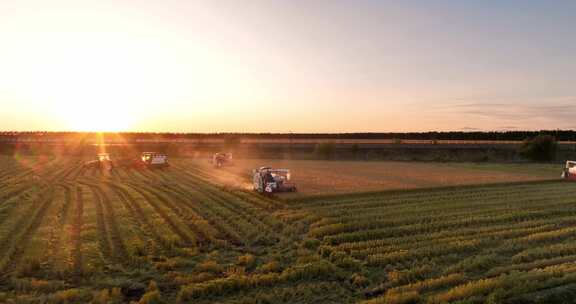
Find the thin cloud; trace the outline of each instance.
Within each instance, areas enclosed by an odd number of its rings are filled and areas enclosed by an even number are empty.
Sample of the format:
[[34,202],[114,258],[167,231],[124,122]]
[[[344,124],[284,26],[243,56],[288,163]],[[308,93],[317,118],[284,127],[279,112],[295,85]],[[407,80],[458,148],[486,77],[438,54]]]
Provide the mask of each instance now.
[[431,116],[441,119],[451,118],[464,119],[475,124],[481,125],[485,125],[489,123],[493,125],[501,123],[504,127],[483,126],[483,128],[506,130],[529,129],[569,129],[573,128],[574,115],[576,115],[576,97],[567,97],[555,99],[545,99],[538,101],[532,100],[526,101],[516,100],[508,102],[463,102],[462,98],[457,101],[445,102],[437,102],[434,107],[429,108]]
[[463,127],[459,129],[462,131],[479,131],[482,129],[471,127]]

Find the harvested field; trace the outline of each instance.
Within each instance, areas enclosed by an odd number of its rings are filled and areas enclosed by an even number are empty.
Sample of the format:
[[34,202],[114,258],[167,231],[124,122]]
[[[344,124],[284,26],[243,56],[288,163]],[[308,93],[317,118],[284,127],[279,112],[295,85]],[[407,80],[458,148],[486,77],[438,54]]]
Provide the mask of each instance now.
[[466,186],[447,189],[428,189],[279,200],[257,195],[250,191],[211,183],[210,171],[191,160],[173,160],[171,167],[162,170],[117,168],[110,173],[84,168],[79,158],[0,158],[0,303],[159,303],[320,303],[443,303],[448,302],[547,303],[555,299],[572,299],[576,282],[576,214],[574,210],[576,183],[554,181],[484,186]]
[[559,178],[561,170],[560,166],[552,165],[526,164],[440,163],[412,162],[384,162],[285,160],[236,159],[234,166],[226,167],[222,170],[213,169],[208,161],[199,160],[189,161],[206,170],[206,174],[214,176],[214,180],[223,184],[250,188],[250,170],[262,166],[268,166],[291,169],[292,176],[298,187],[299,194],[282,194],[287,197],[310,195],[405,189],[474,184],[480,184],[555,179]]

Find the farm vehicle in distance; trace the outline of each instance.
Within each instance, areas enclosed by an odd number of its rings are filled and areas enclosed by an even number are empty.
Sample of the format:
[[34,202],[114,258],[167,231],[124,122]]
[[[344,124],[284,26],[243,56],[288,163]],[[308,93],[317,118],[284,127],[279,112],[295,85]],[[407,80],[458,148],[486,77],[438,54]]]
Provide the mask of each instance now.
[[115,168],[161,168],[169,166],[168,162],[168,158],[165,153],[151,152],[143,152],[139,158],[121,158],[112,160],[108,153],[103,153],[97,154],[96,160],[89,161],[84,164],[84,167],[89,168],[98,168],[103,171],[110,171]]
[[167,154],[163,153],[155,152],[143,152],[139,159],[135,160],[134,165],[135,167],[156,168],[161,168],[169,166],[168,162],[168,158]]
[[91,161],[86,162],[84,165],[85,168],[96,168],[101,170],[102,171],[110,171],[113,169],[114,165],[110,158],[110,155],[107,153],[100,153],[96,155],[96,159]]
[[288,192],[296,192],[296,186],[291,180],[291,175],[289,169],[275,169],[268,167],[260,167],[262,168],[252,170],[253,180],[253,189],[258,192],[261,193]]
[[227,153],[217,152],[219,153],[215,153],[212,157],[212,165],[216,168],[220,168],[224,166],[229,166],[233,165],[233,160],[232,153]]
[[576,181],[576,161],[567,161],[563,170],[561,177],[562,178],[566,180],[569,180]]

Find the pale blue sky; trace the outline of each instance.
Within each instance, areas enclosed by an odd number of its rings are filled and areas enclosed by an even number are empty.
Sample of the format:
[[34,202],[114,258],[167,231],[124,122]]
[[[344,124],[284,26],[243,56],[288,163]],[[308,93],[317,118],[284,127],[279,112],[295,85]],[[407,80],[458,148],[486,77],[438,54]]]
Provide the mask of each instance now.
[[10,1],[0,0],[0,107],[0,129],[112,129],[162,131],[220,131],[321,132],[531,129],[576,129],[573,117],[576,113],[576,1],[186,1]]

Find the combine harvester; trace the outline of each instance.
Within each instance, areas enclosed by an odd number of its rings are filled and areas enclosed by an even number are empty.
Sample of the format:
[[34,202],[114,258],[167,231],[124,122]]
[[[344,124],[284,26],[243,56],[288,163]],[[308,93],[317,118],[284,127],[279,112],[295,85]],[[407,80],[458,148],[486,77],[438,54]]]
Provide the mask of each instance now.
[[563,170],[561,177],[566,180],[572,180],[576,181],[576,161],[567,161]]
[[233,165],[232,157],[232,153],[224,153],[218,152],[213,155],[212,160],[212,165],[216,168],[220,168],[224,166],[229,166]]
[[112,161],[110,155],[107,153],[103,153],[97,154],[96,160],[89,161],[84,164],[84,168],[97,168],[104,172],[109,171],[115,168],[133,168],[137,169],[144,168],[161,168],[169,166],[167,154],[155,152],[143,152],[139,158],[123,158]]
[[97,154],[96,159],[85,163],[84,166],[86,168],[97,168],[101,170],[102,171],[110,171],[113,169],[114,165],[108,153],[101,153]]
[[296,185],[290,181],[291,176],[289,169],[275,169],[268,167],[260,167],[262,168],[252,170],[253,176],[253,189],[258,192],[261,193],[288,192],[296,192]]
[[136,166],[138,167],[153,168],[161,168],[169,166],[168,162],[168,158],[167,154],[163,153],[155,152],[143,152],[141,155],[140,159],[136,162]]

